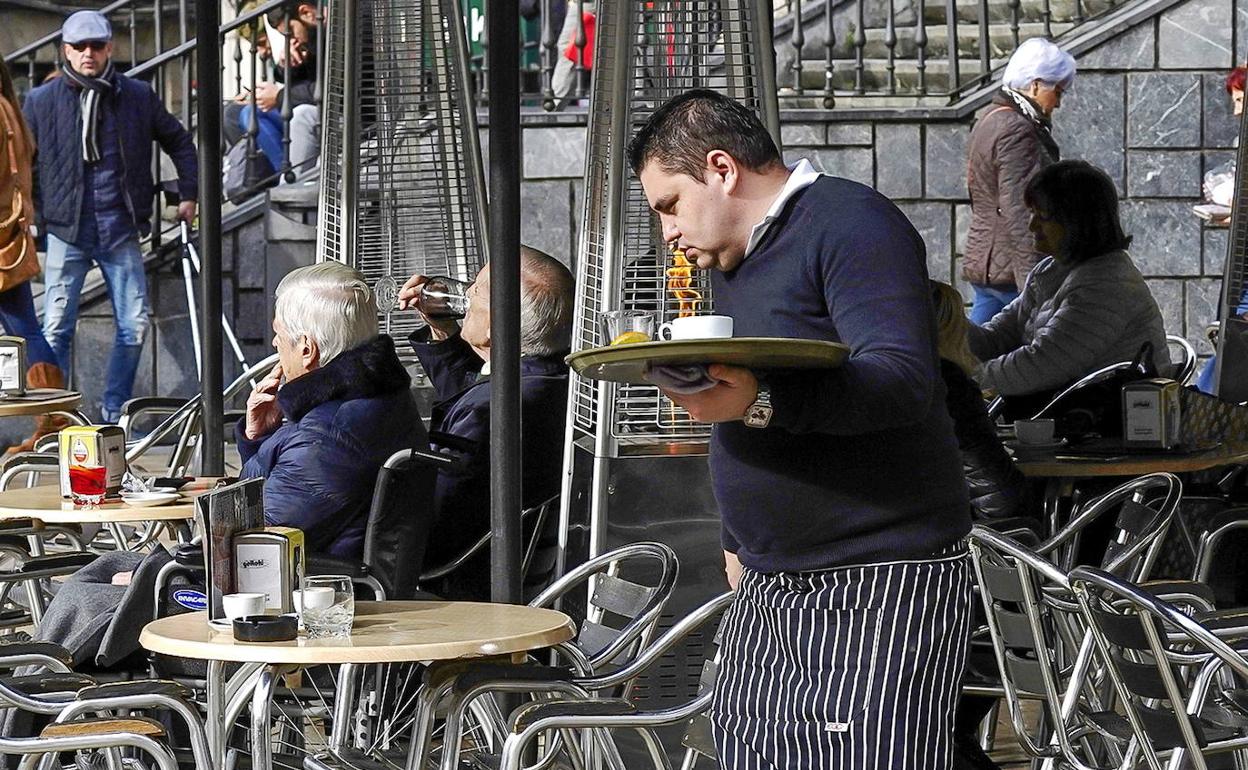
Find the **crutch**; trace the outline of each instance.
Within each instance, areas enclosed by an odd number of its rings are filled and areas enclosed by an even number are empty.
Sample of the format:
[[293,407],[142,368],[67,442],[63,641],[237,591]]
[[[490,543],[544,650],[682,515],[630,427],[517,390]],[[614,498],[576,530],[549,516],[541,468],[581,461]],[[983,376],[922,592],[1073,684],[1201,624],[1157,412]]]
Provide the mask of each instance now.
[[[198,254],[191,239],[188,222],[180,221],[180,235],[182,243],[182,262],[183,276],[189,311],[197,372],[202,374],[202,367],[198,311],[195,296],[194,277],[200,270]],[[222,330],[233,352],[243,371],[247,371],[249,365],[230,323],[223,310],[221,317]]]

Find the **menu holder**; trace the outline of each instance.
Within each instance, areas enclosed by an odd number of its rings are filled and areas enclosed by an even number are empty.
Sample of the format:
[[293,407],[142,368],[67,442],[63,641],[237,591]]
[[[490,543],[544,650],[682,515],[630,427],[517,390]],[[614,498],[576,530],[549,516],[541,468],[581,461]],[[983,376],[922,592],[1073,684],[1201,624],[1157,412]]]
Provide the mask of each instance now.
[[264,527],[263,504],[263,479],[251,479],[232,484],[204,493],[195,499],[196,513],[205,536],[203,547],[208,595],[208,618],[210,622],[226,620],[222,597],[235,592],[234,547],[233,537],[243,531]]

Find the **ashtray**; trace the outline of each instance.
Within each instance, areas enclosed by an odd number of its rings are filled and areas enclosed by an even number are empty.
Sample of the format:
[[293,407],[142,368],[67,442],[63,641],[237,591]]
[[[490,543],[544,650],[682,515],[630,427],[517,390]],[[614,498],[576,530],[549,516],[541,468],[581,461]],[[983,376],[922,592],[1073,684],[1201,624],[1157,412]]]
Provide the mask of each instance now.
[[235,618],[232,623],[234,640],[244,642],[270,642],[291,641],[297,638],[298,630],[298,619],[293,613],[283,615],[252,615]]

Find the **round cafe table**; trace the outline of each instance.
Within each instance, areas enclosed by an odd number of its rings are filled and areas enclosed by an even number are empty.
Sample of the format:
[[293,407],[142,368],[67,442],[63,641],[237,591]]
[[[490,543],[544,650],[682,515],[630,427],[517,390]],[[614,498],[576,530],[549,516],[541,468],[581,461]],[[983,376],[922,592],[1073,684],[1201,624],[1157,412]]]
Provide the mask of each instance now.
[[80,393],[67,390],[35,389],[28,392],[28,396],[18,396],[0,397],[0,418],[7,417],[54,415],[62,415],[79,425],[91,425],[91,420],[80,411],[82,397]]
[[[0,520],[23,519],[36,519],[46,524],[101,524],[111,532],[116,542],[134,550],[141,548],[154,540],[160,528],[154,528],[136,543],[129,544],[120,525],[153,522],[165,522],[179,542],[188,542],[191,530],[186,522],[194,518],[195,508],[192,497],[184,496],[181,500],[158,506],[136,507],[120,501],[103,503],[95,507],[77,506],[61,497],[58,485],[44,485],[28,488],[18,488],[0,491]],[[32,546],[37,556],[42,554],[39,540],[33,539]]]
[[[516,654],[549,647],[571,639],[576,632],[571,618],[559,611],[525,606],[487,603],[429,601],[386,601],[382,602],[356,602],[354,626],[349,637],[325,639],[299,638],[291,642],[250,643],[234,641],[231,631],[210,626],[204,611],[160,618],[148,624],[140,634],[140,645],[152,652],[207,661],[208,740],[215,766],[224,767],[227,736],[251,692],[252,767],[262,770],[272,768],[269,728],[273,695],[279,676],[308,665],[343,665],[342,680],[357,664],[406,663]],[[350,687],[338,686],[333,734],[341,736],[348,717]],[[224,673],[226,662],[244,663],[227,682]]]

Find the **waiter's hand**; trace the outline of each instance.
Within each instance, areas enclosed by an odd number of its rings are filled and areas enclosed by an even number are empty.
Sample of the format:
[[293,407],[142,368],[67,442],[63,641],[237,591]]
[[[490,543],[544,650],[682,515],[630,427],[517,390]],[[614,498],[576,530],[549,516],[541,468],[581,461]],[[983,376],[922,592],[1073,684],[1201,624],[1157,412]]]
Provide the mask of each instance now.
[[677,394],[664,391],[673,402],[687,410],[694,419],[700,422],[713,423],[741,420],[757,398],[758,380],[749,369],[719,364],[708,366],[708,375],[719,382],[715,387],[693,394]]
[[736,554],[725,550],[724,552],[725,562],[725,571],[730,588],[735,591],[738,587],[742,572],[742,566]]

